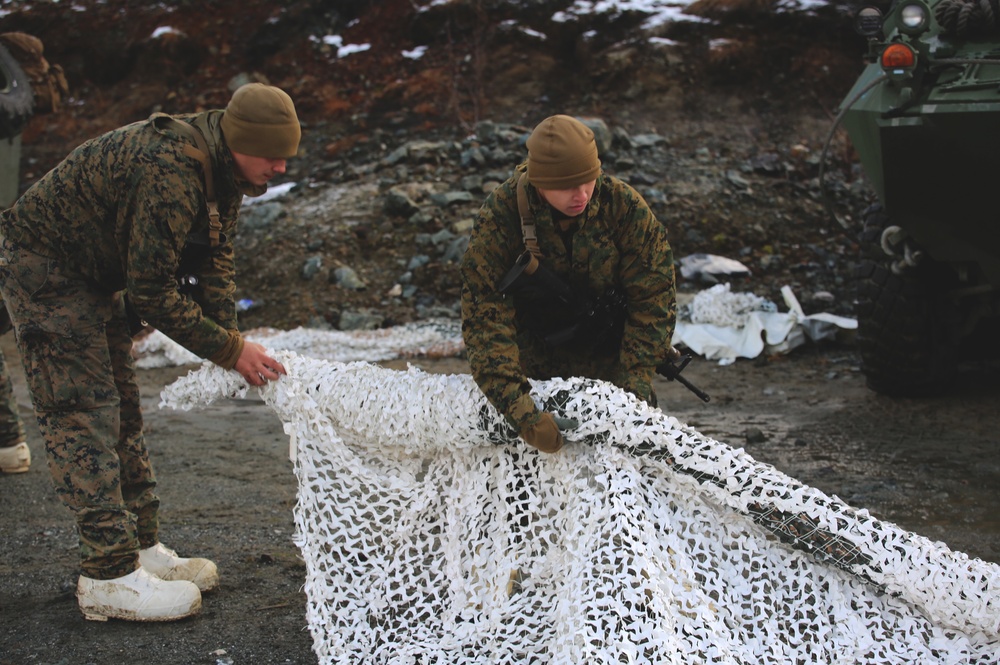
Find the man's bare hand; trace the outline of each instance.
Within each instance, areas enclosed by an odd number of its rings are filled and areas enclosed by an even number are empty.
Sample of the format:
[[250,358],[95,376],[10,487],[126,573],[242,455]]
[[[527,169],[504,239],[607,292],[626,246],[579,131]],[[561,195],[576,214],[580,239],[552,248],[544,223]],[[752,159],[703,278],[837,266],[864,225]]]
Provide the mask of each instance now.
[[278,379],[280,375],[286,374],[285,368],[277,361],[269,356],[262,345],[245,340],[243,349],[234,367],[250,385],[259,386]]

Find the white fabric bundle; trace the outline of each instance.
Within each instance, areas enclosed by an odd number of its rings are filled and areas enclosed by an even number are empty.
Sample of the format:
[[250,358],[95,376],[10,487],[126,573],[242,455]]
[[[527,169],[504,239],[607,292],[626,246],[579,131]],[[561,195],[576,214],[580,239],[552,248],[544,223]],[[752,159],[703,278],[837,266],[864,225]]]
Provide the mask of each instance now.
[[777,312],[776,305],[764,298],[748,292],[732,292],[730,283],[716,285],[695,294],[687,307],[682,308],[681,317],[693,323],[726,327],[740,328],[746,325],[753,312]]
[[782,287],[782,294],[789,311],[781,314],[774,303],[751,293],[734,293],[727,282],[696,293],[688,304],[680,308],[672,343],[676,346],[684,346],[709,360],[717,360],[722,364],[732,364],[738,357],[755,358],[765,351],[769,353],[785,353],[803,344],[808,340],[818,341],[835,337],[842,330],[856,330],[856,320],[825,313],[805,315],[789,286]]
[[[319,663],[550,663],[769,663],[996,663],[1000,658],[1000,568],[874,518],[694,430],[606,383],[575,379],[534,383],[532,392],[542,407],[579,423],[561,452],[547,456],[525,446],[503,422],[468,376],[394,371],[363,363],[344,364],[275,351],[289,375],[257,391],[283,422],[290,439],[298,488],[296,541],[306,562],[307,617]],[[207,364],[164,389],[161,406],[184,409],[204,407],[216,399],[245,396],[248,388],[239,375]]]

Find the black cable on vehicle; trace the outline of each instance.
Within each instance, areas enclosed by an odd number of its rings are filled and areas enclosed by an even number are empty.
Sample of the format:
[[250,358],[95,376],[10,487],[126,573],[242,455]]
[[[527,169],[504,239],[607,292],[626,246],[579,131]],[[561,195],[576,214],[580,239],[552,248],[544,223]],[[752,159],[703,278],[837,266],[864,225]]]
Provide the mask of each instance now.
[[888,75],[882,74],[874,79],[856,94],[841,108],[836,117],[822,149],[818,176],[818,183],[825,206],[831,217],[846,231],[851,231],[850,227],[837,215],[834,209],[832,200],[824,185],[825,169],[828,152],[834,136],[847,111],[865,94],[877,85],[887,79]]

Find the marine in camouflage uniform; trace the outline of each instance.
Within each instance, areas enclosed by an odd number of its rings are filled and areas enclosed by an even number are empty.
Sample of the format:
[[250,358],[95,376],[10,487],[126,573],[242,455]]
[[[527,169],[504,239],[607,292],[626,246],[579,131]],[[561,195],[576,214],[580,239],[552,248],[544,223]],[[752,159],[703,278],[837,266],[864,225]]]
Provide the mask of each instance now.
[[[30,469],[31,455],[25,439],[24,425],[20,415],[9,368],[5,354],[0,350],[0,474],[23,473]],[[0,335],[4,335],[11,331],[13,327],[5,305],[0,301]]]
[[[17,446],[25,441],[25,434],[22,420],[19,415],[17,403],[10,374],[4,354],[0,351],[0,448],[7,448]],[[4,305],[0,302],[0,336],[7,333],[13,328]]]
[[[479,212],[468,248],[462,260],[462,329],[473,376],[487,397],[530,444],[536,445],[533,429],[547,416],[532,401],[528,379],[581,376],[608,381],[655,405],[651,382],[655,367],[670,357],[676,310],[673,258],[663,225],[657,221],[642,197],[628,184],[601,171],[592,131],[569,116],[553,116],[537,126],[528,141],[529,157],[510,178],[490,194]],[[506,296],[497,287],[526,247],[519,214],[517,187],[525,173],[523,184],[541,255],[540,262],[580,293],[588,293],[593,300],[612,289],[624,299],[620,336],[610,338],[611,348],[595,348],[588,330],[563,345],[544,342],[538,330],[571,326],[572,320],[559,320],[569,314],[542,299],[542,307],[534,306],[530,297]],[[554,208],[545,197],[544,191],[570,189],[597,180],[585,209],[571,217]],[[561,436],[551,451],[561,445]]]
[[[158,543],[156,481],[145,444],[125,295],[139,318],[198,355],[227,368],[234,368],[255,386],[277,378],[285,370],[258,345],[244,341],[238,330],[235,299],[233,236],[243,196],[264,194],[268,177],[284,171],[284,160],[296,152],[301,132],[290,100],[278,89],[251,84],[238,90],[227,108],[172,118],[159,114],[86,141],[34,185],[0,218],[0,290],[11,317],[57,495],[75,514],[79,531],[82,577],[109,581],[137,570],[138,551]],[[258,95],[272,99],[278,92],[291,110],[268,126],[255,125],[254,113],[267,113],[253,107]],[[183,294],[177,280],[180,264],[199,277],[199,291]],[[218,224],[210,224],[210,199],[218,201]],[[233,109],[240,99],[249,121]]]

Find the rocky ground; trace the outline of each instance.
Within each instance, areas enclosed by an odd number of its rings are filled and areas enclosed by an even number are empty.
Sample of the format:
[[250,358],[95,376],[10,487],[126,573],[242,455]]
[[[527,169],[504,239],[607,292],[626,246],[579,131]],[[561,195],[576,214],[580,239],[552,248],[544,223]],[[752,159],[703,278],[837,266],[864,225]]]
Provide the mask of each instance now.
[[[177,112],[223,106],[238,82],[263,79],[292,93],[304,124],[302,155],[290,164],[285,194],[246,207],[238,243],[243,327],[368,327],[457,313],[457,258],[481,198],[523,157],[522,137],[537,121],[556,111],[602,120],[609,132],[604,167],[638,187],[667,228],[677,257],[706,252],[742,261],[753,273],[732,286],[780,302],[779,288],[789,284],[807,310],[852,315],[851,267],[857,254],[854,236],[833,219],[816,176],[836,110],[862,65],[863,45],[850,29],[849,7],[830,4],[812,12],[781,13],[765,3],[700,1],[691,7],[709,20],[645,28],[639,11],[552,21],[555,12],[577,6],[565,0],[520,3],[467,0],[430,7],[403,0],[265,2],[261,0],[156,3],[78,0],[74,4],[5,2],[0,30],[24,30],[44,39],[47,57],[66,68],[73,96],[59,113],[34,117],[23,135],[22,186],[27,186],[81,140],[159,110]],[[304,618],[303,564],[291,539],[295,484],[280,423],[255,401],[233,401],[196,414],[156,409],[159,390],[188,368],[142,371],[150,450],[160,478],[164,541],[185,553],[209,555],[219,563],[224,583],[197,619],[164,625],[83,622],[75,606],[75,538],[72,521],[53,494],[37,432],[28,439],[36,461],[28,474],[0,478],[0,665],[119,662],[242,664],[315,663]],[[872,514],[989,561],[1000,561],[1000,528],[994,515],[999,481],[995,368],[970,368],[961,375],[956,394],[937,400],[892,400],[867,391],[850,339],[724,367],[698,360],[685,373],[713,397],[707,405],[666,381],[656,387],[668,413]],[[837,132],[826,160],[831,209],[851,228],[870,197],[847,144]],[[467,372],[463,359],[419,360],[430,371]],[[372,44],[369,50],[341,57],[329,35],[341,35],[345,44]],[[22,413],[30,419],[30,402],[16,373]],[[705,285],[682,278],[678,288],[688,296]],[[17,357],[9,335],[1,341],[9,359]],[[416,61],[399,53],[428,46]]]
[[[278,201],[249,211],[239,241],[239,297],[255,305],[244,314],[244,327],[385,325],[457,309],[457,258],[481,199],[524,158],[523,139],[537,121],[557,111],[597,119],[609,128],[602,156],[606,169],[638,187],[667,228],[677,257],[706,252],[739,260],[752,270],[752,278],[733,287],[777,300],[780,286],[790,284],[807,309],[849,313],[854,238],[831,216],[831,209],[850,227],[869,195],[842,134],[837,132],[827,154],[825,188],[818,181],[820,162],[836,109],[862,65],[863,44],[851,29],[848,8],[831,4],[809,12],[777,12],[740,0],[723,3],[701,0],[690,7],[701,19],[645,29],[640,11],[585,15],[561,22],[551,18],[572,3],[457,2],[424,7],[402,0],[339,3],[335,11],[322,2],[219,2],[193,13],[187,3],[139,3],[114,0],[67,12],[59,4],[31,6],[0,18],[0,30],[24,30],[43,39],[48,59],[65,68],[73,96],[59,113],[35,117],[24,133],[23,186],[28,185],[82,139],[157,111],[177,112],[224,106],[234,86],[255,79],[281,86],[294,97],[305,128],[301,156],[291,163],[286,181],[296,187]],[[371,48],[338,58],[328,35]],[[426,45],[419,60],[400,55]],[[682,291],[703,288],[681,280]]]

